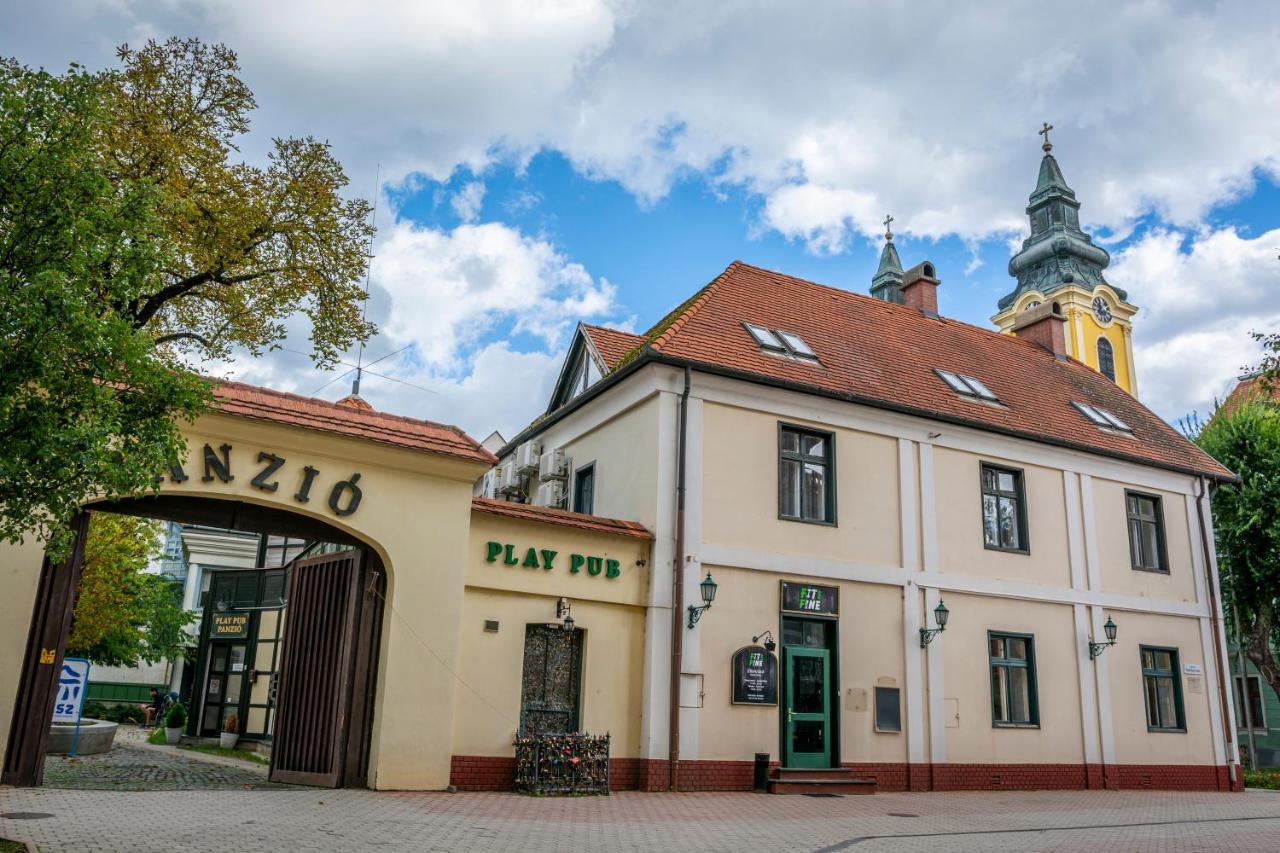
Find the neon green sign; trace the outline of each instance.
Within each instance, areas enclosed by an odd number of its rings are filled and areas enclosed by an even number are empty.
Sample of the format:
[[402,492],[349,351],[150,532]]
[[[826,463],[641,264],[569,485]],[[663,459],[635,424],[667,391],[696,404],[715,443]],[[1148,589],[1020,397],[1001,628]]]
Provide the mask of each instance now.
[[[513,544],[490,541],[486,543],[486,561],[492,563],[500,562],[504,565],[549,571],[555,569],[555,560],[558,555],[558,551],[529,547],[520,551]],[[593,577],[603,575],[610,580],[621,576],[621,561],[591,555],[569,554],[569,574],[584,573]]]

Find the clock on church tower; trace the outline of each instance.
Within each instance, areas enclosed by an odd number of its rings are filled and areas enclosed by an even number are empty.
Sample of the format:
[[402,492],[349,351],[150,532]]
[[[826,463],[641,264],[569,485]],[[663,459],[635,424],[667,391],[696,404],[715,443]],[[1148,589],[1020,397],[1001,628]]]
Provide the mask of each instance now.
[[1047,123],[1041,131],[1045,138],[1038,180],[1027,207],[1032,232],[1009,262],[1009,273],[1018,280],[1015,289],[1001,299],[992,321],[1001,331],[1010,333],[1018,313],[1047,301],[1057,302],[1066,318],[1066,353],[1107,376],[1128,393],[1138,396],[1131,341],[1132,319],[1139,309],[1129,302],[1125,291],[1107,282],[1103,274],[1111,256],[1079,228],[1079,204],[1052,153],[1047,133],[1053,127]]

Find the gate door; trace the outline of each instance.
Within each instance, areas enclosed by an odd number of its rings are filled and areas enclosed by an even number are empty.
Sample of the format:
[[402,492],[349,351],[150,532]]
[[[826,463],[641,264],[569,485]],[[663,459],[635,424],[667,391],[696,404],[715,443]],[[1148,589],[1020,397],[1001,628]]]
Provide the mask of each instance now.
[[332,787],[363,786],[366,777],[377,643],[380,632],[382,579],[377,558],[364,549],[305,558],[291,564],[270,778],[276,782]]

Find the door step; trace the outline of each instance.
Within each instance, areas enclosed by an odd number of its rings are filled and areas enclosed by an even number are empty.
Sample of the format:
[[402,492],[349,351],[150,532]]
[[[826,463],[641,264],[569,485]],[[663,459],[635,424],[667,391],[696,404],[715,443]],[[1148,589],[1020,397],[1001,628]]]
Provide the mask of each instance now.
[[772,794],[874,794],[877,789],[877,782],[873,779],[856,778],[852,770],[844,768],[822,769],[775,768],[771,771],[767,790]]

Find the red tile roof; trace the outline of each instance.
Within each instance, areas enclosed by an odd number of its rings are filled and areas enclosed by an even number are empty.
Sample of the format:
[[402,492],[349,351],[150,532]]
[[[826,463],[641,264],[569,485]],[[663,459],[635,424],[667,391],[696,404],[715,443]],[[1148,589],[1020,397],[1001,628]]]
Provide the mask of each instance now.
[[597,351],[605,361],[607,369],[613,370],[625,355],[643,342],[642,336],[603,327],[582,324],[582,328]]
[[597,532],[647,539],[653,539],[652,533],[638,522],[611,519],[563,510],[484,498],[474,498],[472,504],[473,511],[530,521],[554,524]]
[[364,439],[405,448],[447,455],[471,461],[493,464],[497,458],[457,427],[379,412],[241,383],[225,381],[217,384],[214,391],[217,409],[224,413]]
[[1219,411],[1230,411],[1236,407],[1248,401],[1265,400],[1276,403],[1280,403],[1280,380],[1274,380],[1269,383],[1264,383],[1260,374],[1241,378],[1225,400],[1219,407]]
[[[1185,472],[1230,479],[1231,473],[1106,377],[1074,359],[1059,359],[1033,342],[950,319],[927,317],[917,310],[734,261],[719,277],[643,336],[651,353],[755,379],[769,381],[870,405],[884,407]],[[819,356],[820,365],[792,360],[763,352],[743,327],[744,321],[799,334]],[[1000,407],[957,396],[934,372],[935,367],[978,377],[1001,399]],[[1132,435],[1102,431],[1071,405],[1073,400],[1102,407],[1133,427]]]

